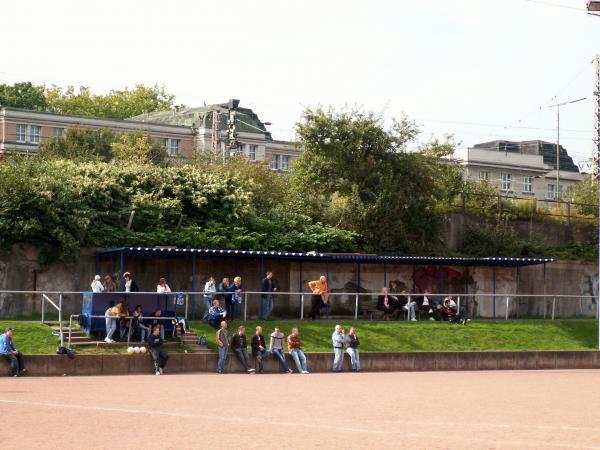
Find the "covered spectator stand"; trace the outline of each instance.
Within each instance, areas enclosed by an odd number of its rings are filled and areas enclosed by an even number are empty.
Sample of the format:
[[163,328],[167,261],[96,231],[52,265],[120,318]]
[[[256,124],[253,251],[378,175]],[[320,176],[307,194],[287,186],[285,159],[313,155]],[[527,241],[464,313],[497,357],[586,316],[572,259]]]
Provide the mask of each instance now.
[[[202,293],[207,276],[214,275],[219,283],[222,277],[242,276],[245,291],[260,291],[260,281],[265,275],[266,270],[274,271],[274,277],[280,282],[280,292],[307,293],[306,282],[324,274],[328,279],[331,293],[378,293],[384,285],[399,279],[403,281],[406,289],[412,292],[423,292],[425,288],[435,293],[480,294],[484,293],[493,299],[495,316],[496,293],[515,295],[522,293],[519,286],[524,280],[535,286],[535,293],[545,295],[546,265],[555,260],[548,258],[509,257],[450,257],[327,253],[159,247],[123,247],[101,251],[96,254],[97,274],[111,274],[117,282],[122,284],[122,274],[126,271],[132,272],[142,291],[154,290],[159,277],[165,277],[173,290],[199,293],[190,295],[192,317],[197,317],[196,306],[202,304]],[[543,270],[543,287],[542,282],[542,271],[528,269],[523,279],[519,270],[528,266],[540,266]],[[344,299],[338,296],[337,306],[341,307]],[[254,295],[254,306],[258,303]],[[284,305],[281,298],[279,305]],[[535,277],[535,283],[530,282]]]
[[[157,308],[161,308],[161,317],[175,317],[175,307],[176,295],[172,295],[153,293],[128,293],[120,292],[98,293],[87,292],[83,294],[81,314],[79,321],[81,327],[87,334],[101,336],[106,335],[106,323],[104,316],[107,309],[123,301],[127,303],[130,313],[133,313],[134,308],[138,305],[142,305],[143,316],[146,317],[152,316]],[[161,320],[160,323],[163,324],[166,333],[172,333],[174,325],[171,320]]]

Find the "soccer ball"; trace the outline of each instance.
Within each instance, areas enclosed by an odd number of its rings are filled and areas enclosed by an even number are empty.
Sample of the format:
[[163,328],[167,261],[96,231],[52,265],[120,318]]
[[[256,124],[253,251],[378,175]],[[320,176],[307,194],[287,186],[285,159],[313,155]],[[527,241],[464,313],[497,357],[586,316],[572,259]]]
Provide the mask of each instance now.
[[141,353],[144,354],[148,351],[147,350],[146,347],[141,347],[139,348]]
[[138,346],[134,347],[134,352],[136,353],[140,353],[140,347],[136,347]]
[[127,353],[130,354],[130,355],[134,353],[134,348],[130,346],[130,347],[127,348]]

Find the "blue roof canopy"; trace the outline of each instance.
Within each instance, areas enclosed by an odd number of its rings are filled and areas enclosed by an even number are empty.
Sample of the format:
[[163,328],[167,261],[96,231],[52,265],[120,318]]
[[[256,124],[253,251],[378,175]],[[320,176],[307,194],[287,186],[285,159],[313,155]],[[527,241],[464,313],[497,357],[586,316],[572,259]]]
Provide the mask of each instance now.
[[268,251],[258,250],[206,249],[164,247],[120,247],[97,252],[98,257],[125,255],[183,257],[196,256],[234,258],[248,258],[285,259],[297,261],[316,261],[338,263],[400,264],[415,265],[433,265],[517,267],[550,263],[556,261],[551,258],[496,257],[454,257],[432,256],[413,256],[335,253],[301,252]]

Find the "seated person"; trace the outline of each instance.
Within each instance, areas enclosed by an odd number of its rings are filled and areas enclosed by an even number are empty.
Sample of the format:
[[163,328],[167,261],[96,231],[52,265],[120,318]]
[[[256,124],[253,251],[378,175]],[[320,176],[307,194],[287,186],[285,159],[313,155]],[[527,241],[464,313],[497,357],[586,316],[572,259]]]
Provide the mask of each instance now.
[[213,306],[209,309],[207,317],[208,324],[215,329],[220,329],[220,322],[226,320],[227,313],[225,309],[221,307],[219,300],[215,299],[212,303]]
[[152,328],[152,332],[148,340],[148,345],[149,351],[153,360],[156,375],[162,375],[165,367],[168,360],[168,354],[163,346],[164,340],[160,335],[163,331],[157,324]]
[[[160,337],[163,341],[165,336],[164,327],[164,320],[153,319],[151,318],[145,323],[153,330],[155,326],[159,326],[160,328]],[[155,317],[161,317],[162,313],[162,312],[160,308],[156,308],[152,316]]]
[[434,310],[437,305],[430,293],[426,290],[422,296],[420,296],[418,303],[418,310],[420,311],[427,312],[430,320],[435,320],[434,315]]
[[376,308],[384,313],[383,318],[385,320],[389,320],[390,316],[391,316],[396,312],[393,306],[391,297],[388,293],[388,288],[383,286],[381,293],[378,298],[378,302]]
[[416,321],[416,316],[415,311],[417,303],[409,294],[406,290],[402,290],[400,298],[400,304],[402,305],[402,309],[408,313],[408,319],[412,321]]
[[143,317],[142,306],[138,304],[134,310],[131,324],[132,328],[132,334],[139,332],[141,342],[144,343],[146,342],[151,333],[151,329],[143,323],[143,319],[140,319]]

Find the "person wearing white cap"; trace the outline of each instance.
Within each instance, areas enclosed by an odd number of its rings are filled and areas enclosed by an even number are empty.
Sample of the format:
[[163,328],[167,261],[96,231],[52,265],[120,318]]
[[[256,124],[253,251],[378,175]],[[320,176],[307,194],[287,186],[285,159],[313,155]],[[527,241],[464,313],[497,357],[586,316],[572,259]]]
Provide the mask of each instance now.
[[104,287],[101,282],[101,278],[100,275],[95,275],[94,279],[91,284],[92,291],[95,293],[100,293],[104,291]]

